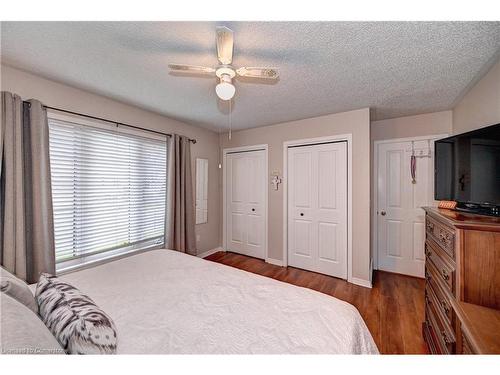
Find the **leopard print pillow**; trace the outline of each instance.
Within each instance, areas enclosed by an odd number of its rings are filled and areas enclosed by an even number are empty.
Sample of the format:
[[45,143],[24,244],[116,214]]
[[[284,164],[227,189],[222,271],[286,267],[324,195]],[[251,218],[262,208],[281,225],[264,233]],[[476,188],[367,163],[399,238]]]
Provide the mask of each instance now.
[[83,294],[76,288],[54,276],[45,273],[40,276],[37,286],[35,296],[39,309],[39,313],[43,321],[68,354],[116,354],[117,338],[115,325],[109,316],[99,309],[89,297]]

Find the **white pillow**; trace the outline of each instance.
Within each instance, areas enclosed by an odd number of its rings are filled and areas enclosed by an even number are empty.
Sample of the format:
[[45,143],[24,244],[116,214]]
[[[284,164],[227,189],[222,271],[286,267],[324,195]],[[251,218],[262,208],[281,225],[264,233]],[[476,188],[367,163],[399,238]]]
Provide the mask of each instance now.
[[0,353],[5,354],[64,354],[64,351],[52,334],[36,314],[24,305],[8,295],[4,293],[0,293],[0,324],[1,328]]
[[34,312],[38,314],[38,306],[35,299],[33,294],[30,289],[27,283],[12,274],[6,270],[2,267],[0,267],[0,290],[15,299],[29,308]]

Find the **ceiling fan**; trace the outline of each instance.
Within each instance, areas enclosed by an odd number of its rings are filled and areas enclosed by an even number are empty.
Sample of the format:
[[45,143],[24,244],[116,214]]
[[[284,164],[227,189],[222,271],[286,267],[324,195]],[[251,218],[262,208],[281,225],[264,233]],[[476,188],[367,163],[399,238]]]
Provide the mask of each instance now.
[[235,93],[235,88],[231,81],[237,77],[245,77],[265,79],[278,79],[278,72],[276,68],[253,67],[246,67],[236,68],[231,65],[233,54],[233,31],[226,27],[221,26],[216,28],[216,38],[217,56],[220,64],[214,68],[201,66],[178,64],[169,64],[169,68],[174,72],[202,74],[208,74],[218,76],[219,82],[216,86],[215,90],[218,97],[223,100],[228,100],[232,99]]

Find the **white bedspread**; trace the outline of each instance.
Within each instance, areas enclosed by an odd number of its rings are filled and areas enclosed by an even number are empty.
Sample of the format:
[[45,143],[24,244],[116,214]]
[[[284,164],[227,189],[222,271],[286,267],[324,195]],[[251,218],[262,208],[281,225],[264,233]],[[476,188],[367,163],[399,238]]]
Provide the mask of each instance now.
[[378,353],[376,346],[363,320],[355,307],[338,299],[312,290],[295,286],[219,264],[169,250],[156,250],[129,257],[92,268],[61,276],[65,280],[90,296],[115,322],[118,332],[118,353],[126,354],[139,353],[184,353],[199,354],[218,353],[259,354],[290,353]]

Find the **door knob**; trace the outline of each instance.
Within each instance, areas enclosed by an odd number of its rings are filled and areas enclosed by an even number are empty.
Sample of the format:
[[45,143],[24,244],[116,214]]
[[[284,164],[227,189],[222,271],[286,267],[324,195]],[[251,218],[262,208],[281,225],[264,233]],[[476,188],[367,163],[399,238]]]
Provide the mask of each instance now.
[[386,212],[385,211],[381,211],[381,215],[384,216],[386,215]]

